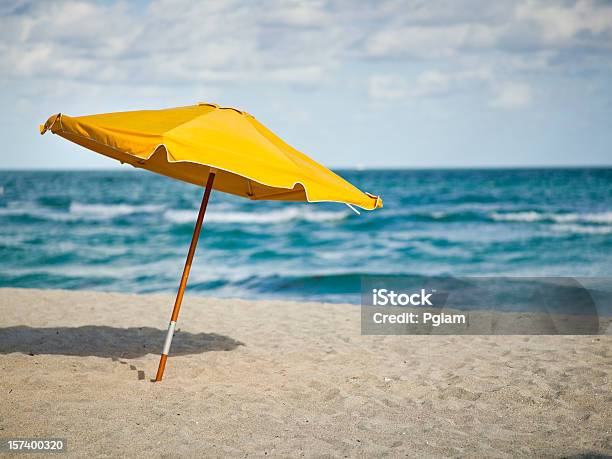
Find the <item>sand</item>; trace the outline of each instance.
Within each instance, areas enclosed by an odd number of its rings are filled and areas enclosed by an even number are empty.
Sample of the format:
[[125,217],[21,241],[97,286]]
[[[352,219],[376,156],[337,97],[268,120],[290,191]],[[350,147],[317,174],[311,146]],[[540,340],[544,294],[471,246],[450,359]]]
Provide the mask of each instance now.
[[360,336],[360,308],[350,305],[216,299],[186,296],[164,382],[152,383],[173,299],[172,295],[131,295],[108,293],[13,289],[0,289],[0,437],[66,437],[70,456],[202,457],[301,456],[315,457],[424,456],[478,456],[483,457],[612,455],[612,336]]

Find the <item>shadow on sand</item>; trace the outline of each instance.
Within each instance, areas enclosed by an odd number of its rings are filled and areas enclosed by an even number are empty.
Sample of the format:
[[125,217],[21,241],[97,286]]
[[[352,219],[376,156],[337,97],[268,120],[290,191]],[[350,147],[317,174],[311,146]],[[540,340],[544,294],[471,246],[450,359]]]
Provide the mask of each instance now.
[[[124,328],[101,326],[34,328],[25,326],[16,326],[0,328],[0,354],[21,353],[32,355],[42,354],[76,356],[93,356],[117,359],[142,357],[147,354],[160,354],[167,331],[148,327]],[[178,330],[175,334],[172,344],[171,354],[175,356],[195,354],[213,351],[231,351],[244,344],[229,337],[212,333],[192,333]]]

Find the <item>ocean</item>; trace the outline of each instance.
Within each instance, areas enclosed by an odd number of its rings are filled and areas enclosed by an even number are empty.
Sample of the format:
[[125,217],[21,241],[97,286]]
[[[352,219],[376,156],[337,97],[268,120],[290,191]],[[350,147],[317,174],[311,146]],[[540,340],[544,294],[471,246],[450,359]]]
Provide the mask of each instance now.
[[[216,192],[212,194],[187,291],[208,296],[308,300],[359,303],[361,275],[458,276],[554,276],[609,277],[612,273],[612,168],[575,168],[569,169],[397,170],[337,171],[360,189],[383,196],[385,208],[357,215],[344,205],[328,203],[309,204],[250,201]],[[0,171],[0,287],[79,289],[130,292],[176,292],[203,189],[143,171],[129,169],[108,171]]]

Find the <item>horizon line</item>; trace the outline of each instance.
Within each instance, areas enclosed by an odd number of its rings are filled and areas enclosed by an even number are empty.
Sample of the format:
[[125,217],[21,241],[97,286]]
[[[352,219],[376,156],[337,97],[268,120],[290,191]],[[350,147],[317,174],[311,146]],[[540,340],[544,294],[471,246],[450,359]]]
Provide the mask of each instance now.
[[[417,171],[422,170],[501,170],[499,169],[512,170],[547,169],[607,169],[612,168],[612,164],[596,164],[592,165],[580,164],[569,164],[567,165],[487,165],[465,166],[386,166],[361,167],[333,166],[327,168],[334,170],[338,170],[362,172],[363,171],[400,171],[413,170]],[[130,169],[120,167],[79,167],[75,168],[63,167],[52,167],[32,168],[24,167],[6,168],[0,167],[0,172],[115,172]]]

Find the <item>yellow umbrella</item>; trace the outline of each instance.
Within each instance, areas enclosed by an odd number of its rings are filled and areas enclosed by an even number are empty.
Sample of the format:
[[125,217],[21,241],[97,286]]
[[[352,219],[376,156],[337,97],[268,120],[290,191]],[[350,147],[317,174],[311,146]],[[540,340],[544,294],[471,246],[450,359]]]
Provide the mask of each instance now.
[[371,210],[382,207],[382,198],[361,191],[337,175],[287,144],[249,114],[240,110],[201,102],[197,105],[167,109],[123,112],[74,117],[58,114],[52,116],[39,128],[42,135],[48,130],[82,146],[125,163],[177,179],[201,186],[206,182],[206,186],[175,303],[157,374],[156,380],[161,381],[208,200],[213,189],[255,200],[272,200],[310,202],[336,202]]

